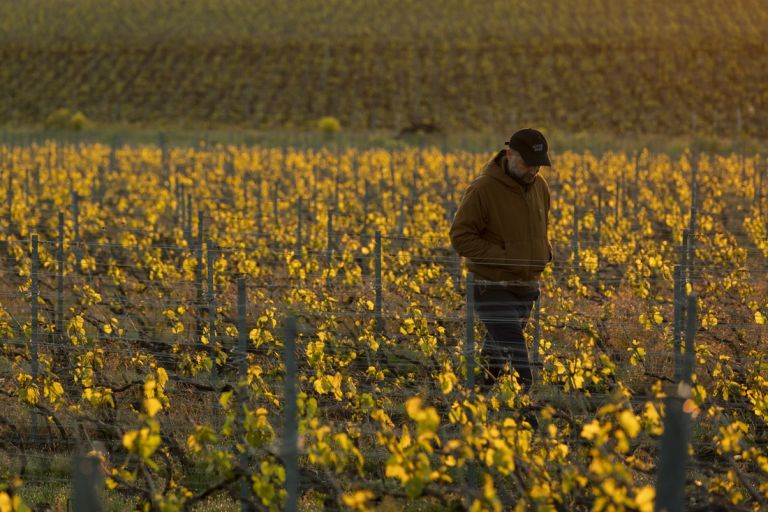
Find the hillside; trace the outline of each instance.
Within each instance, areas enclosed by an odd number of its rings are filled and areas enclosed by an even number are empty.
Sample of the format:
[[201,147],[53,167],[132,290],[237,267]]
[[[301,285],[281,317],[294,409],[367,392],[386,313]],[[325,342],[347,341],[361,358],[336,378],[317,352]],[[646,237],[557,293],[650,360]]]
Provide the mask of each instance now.
[[57,107],[77,108],[97,122],[168,123],[276,128],[308,127],[321,115],[335,115],[345,127],[360,129],[400,129],[415,121],[430,121],[443,130],[481,131],[525,124],[579,131],[623,133],[735,133],[765,137],[768,105],[768,5],[757,0],[686,2],[582,0],[505,2],[409,1],[247,2],[243,0],[166,2],[73,0],[65,2],[36,1],[0,4],[0,84],[2,125],[40,124]]

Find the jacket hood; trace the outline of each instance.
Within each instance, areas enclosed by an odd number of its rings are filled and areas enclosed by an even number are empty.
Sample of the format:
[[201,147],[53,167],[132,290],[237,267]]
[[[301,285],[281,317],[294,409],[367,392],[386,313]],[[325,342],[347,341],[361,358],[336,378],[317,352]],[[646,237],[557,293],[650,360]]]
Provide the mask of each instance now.
[[[499,151],[484,167],[481,172],[481,174],[490,176],[511,188],[512,188],[521,192],[526,192],[526,187],[517,181],[512,177],[506,173],[500,164],[500,161],[502,157],[502,151]],[[535,181],[529,185],[529,187],[534,185]],[[540,178],[537,174],[536,179]]]

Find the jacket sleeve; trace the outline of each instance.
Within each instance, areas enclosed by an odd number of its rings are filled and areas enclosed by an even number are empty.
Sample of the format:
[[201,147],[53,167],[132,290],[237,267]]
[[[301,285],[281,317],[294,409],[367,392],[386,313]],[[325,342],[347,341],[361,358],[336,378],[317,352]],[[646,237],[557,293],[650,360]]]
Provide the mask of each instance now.
[[[549,185],[545,182],[546,186],[546,204],[545,208],[546,214],[545,221],[546,219],[546,228],[548,233],[549,221],[549,217],[551,206],[551,197]],[[547,235],[547,242],[549,250],[549,261],[547,262],[552,262],[554,259],[554,254],[552,245],[551,241]]]
[[476,260],[500,260],[505,258],[505,252],[503,248],[484,239],[482,234],[487,224],[487,214],[484,210],[479,193],[476,188],[470,186],[465,193],[456,212],[450,231],[450,237],[452,245],[459,255]]

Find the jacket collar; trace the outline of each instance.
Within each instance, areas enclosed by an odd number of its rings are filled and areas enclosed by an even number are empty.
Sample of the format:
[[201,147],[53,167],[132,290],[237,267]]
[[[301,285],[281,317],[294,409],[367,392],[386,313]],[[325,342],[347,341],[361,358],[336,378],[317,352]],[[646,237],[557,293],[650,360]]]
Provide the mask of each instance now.
[[505,172],[500,163],[503,158],[502,151],[499,151],[485,166],[481,172],[492,177],[511,188],[524,194],[528,190],[535,184],[535,180],[529,187],[525,187]]

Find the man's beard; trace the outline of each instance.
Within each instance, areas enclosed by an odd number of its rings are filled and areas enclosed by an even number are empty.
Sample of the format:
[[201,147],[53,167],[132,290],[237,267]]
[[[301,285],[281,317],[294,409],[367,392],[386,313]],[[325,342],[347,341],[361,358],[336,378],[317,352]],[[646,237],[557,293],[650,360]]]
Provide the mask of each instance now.
[[518,183],[524,187],[529,187],[535,180],[535,176],[533,180],[529,181],[525,181],[523,177],[517,177],[512,168],[509,159],[506,159],[504,167],[505,169],[505,173],[512,178]]

